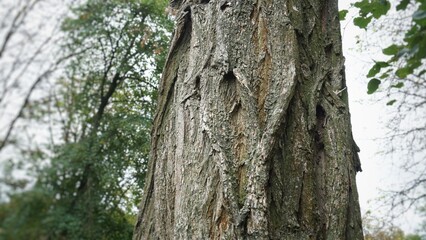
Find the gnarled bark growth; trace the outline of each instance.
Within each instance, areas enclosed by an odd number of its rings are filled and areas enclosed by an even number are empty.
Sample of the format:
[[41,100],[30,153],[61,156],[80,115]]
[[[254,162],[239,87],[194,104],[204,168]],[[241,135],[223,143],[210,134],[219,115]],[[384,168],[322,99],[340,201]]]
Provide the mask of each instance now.
[[176,28],[162,79],[157,113],[152,134],[152,156],[139,218],[136,225],[134,239],[363,239],[355,177],[356,171],[360,170],[357,148],[352,138],[348,107],[337,5],[337,0],[262,0],[240,1],[235,0],[189,1],[172,1],[171,6],[178,10]]

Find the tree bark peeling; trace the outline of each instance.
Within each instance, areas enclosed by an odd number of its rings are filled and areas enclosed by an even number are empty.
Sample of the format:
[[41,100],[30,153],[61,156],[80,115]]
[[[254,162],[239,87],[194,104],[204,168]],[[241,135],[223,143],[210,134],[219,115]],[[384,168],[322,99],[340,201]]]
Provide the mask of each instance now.
[[152,135],[152,151],[145,191],[133,239],[363,239],[355,176],[360,167],[356,146],[352,138],[347,98],[337,5],[337,0],[320,1],[316,0],[184,1],[170,3],[178,12],[176,27],[160,87],[160,95]]

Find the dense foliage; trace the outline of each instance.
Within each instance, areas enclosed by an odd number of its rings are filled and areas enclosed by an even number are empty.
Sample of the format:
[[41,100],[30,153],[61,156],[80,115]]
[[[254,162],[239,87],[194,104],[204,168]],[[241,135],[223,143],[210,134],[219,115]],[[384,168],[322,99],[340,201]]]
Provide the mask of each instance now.
[[30,109],[32,115],[41,119],[48,114],[57,130],[53,135],[60,140],[53,148],[38,149],[38,154],[30,154],[36,164],[43,164],[44,167],[35,167],[36,184],[30,190],[10,195],[10,202],[0,205],[0,234],[7,239],[131,239],[136,207],[140,199],[150,144],[149,137],[155,104],[157,84],[165,57],[171,24],[164,14],[165,1],[110,1],[90,0],[72,9],[73,16],[62,22],[62,28],[66,37],[62,45],[65,55],[77,53],[69,60],[63,73],[51,90],[52,94],[47,95],[43,105]]

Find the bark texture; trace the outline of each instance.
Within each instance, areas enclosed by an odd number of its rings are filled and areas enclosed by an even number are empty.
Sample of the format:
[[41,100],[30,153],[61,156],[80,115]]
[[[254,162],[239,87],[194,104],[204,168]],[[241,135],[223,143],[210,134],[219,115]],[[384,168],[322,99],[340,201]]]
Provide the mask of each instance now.
[[192,1],[171,1],[171,5],[177,12],[176,27],[160,88],[159,102],[152,135],[152,154],[144,195],[133,239],[363,239],[355,176],[360,167],[356,146],[352,138],[344,71],[337,0],[204,0]]

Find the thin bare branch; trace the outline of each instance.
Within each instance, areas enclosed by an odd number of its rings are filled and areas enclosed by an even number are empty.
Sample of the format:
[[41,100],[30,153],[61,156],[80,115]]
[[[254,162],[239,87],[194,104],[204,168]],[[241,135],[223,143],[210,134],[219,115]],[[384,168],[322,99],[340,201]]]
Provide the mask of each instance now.
[[18,12],[13,19],[9,29],[6,34],[2,43],[0,47],[0,57],[1,59],[3,55],[9,42],[14,34],[16,33],[17,29],[21,26],[25,19],[27,15],[34,7],[41,0],[34,0],[31,4],[29,3],[23,6],[21,10],[18,11]]
[[52,73],[53,73],[62,62],[76,55],[81,54],[81,52],[76,52],[78,53],[73,53],[59,59],[47,70],[36,79],[36,80],[31,86],[25,97],[24,102],[21,106],[19,112],[11,122],[9,126],[5,136],[1,142],[0,143],[0,151],[5,147],[15,126],[16,123],[20,117],[22,117],[23,113],[25,109],[29,103],[31,96],[34,91],[39,84]]

